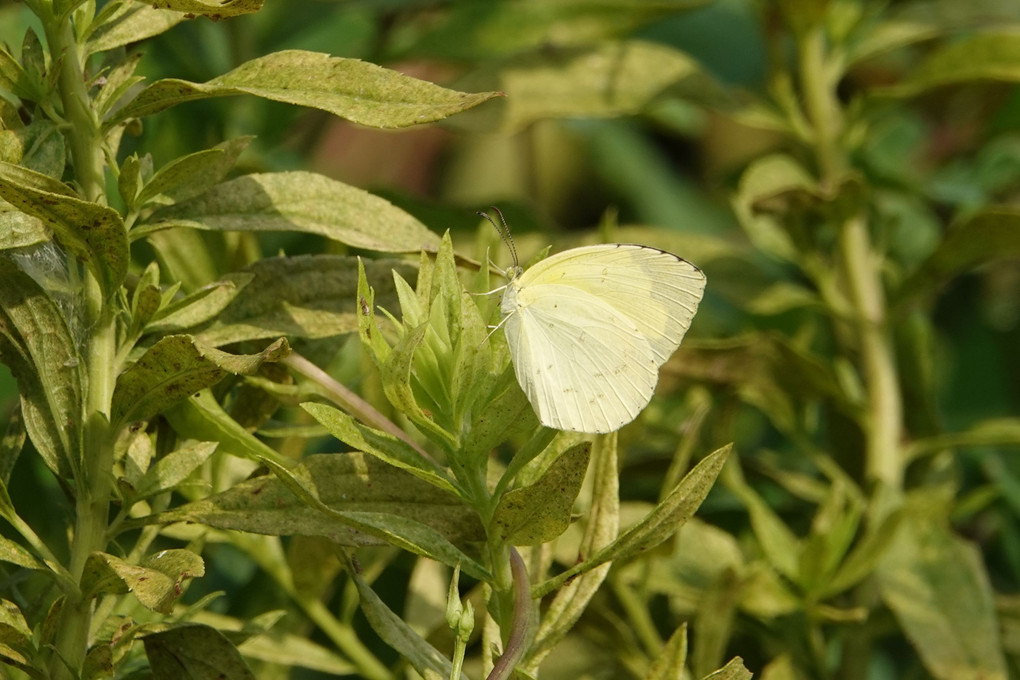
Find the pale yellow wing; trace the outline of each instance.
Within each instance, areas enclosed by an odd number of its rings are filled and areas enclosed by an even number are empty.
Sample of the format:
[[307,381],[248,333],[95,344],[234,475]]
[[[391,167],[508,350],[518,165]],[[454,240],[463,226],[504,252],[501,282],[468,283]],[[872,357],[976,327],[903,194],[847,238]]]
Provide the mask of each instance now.
[[706,280],[700,269],[673,254],[653,248],[630,244],[607,244],[576,248],[549,257],[525,271],[516,282],[522,291],[531,291],[532,296],[538,297],[542,294],[537,287],[552,284],[566,285],[598,298],[632,321],[652,345],[659,365],[665,362],[677,348],[688,329],[704,292]]

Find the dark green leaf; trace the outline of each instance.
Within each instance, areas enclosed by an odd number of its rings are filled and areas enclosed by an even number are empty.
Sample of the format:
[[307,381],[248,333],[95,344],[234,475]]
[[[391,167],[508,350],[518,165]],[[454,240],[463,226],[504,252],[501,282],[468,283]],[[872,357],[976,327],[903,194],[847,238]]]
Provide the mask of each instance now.
[[153,680],[255,680],[255,676],[247,666],[237,649],[219,631],[204,625],[187,624],[145,636],[143,640],[151,671]]

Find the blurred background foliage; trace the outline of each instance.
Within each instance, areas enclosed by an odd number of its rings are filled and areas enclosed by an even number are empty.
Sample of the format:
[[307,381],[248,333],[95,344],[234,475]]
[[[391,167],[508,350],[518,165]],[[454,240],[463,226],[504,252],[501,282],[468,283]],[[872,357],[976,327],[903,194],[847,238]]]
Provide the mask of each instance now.
[[[1020,10],[1015,0],[883,2],[844,0],[592,0],[452,2],[441,0],[271,0],[256,14],[220,22],[191,20],[140,46],[142,75],[203,82],[268,52],[299,47],[369,61],[462,90],[504,89],[508,96],[441,124],[400,131],[368,130],[319,112],[243,96],[189,103],[150,118],[125,138],[123,153],[151,152],[156,165],[234,137],[255,135],[238,172],[312,169],[386,197],[471,254],[480,232],[474,210],[496,203],[507,214],[526,258],[551,241],[555,250],[595,238],[648,242],[675,251],[707,271],[709,288],[690,338],[662,375],[662,394],[642,421],[621,433],[623,499],[636,517],[701,453],[732,439],[739,458],[671,548],[616,569],[572,637],[543,665],[543,678],[636,677],[640,659],[684,620],[690,625],[695,677],[738,654],[758,676],[770,678],[1020,678],[1020,463],[1014,460],[1020,440],[1020,224],[1015,213],[1020,192]],[[894,474],[876,473],[868,457],[869,376],[856,335],[863,322],[839,306],[844,222],[864,215],[876,276],[886,289],[883,331],[892,348],[903,412]],[[292,606],[247,557],[224,545],[213,551],[207,576],[193,591],[226,590],[233,617]],[[335,251],[342,246],[305,235],[202,235],[224,270],[262,256]],[[14,502],[34,527],[46,527],[47,508],[29,499],[57,496],[48,475],[22,462],[10,486]],[[819,25],[833,75],[831,108],[812,111],[804,58]],[[406,555],[376,580],[376,590],[407,600],[408,617],[422,604],[425,574]],[[0,2],[0,40],[19,46],[30,17],[18,2]],[[12,378],[0,367],[0,400],[6,408],[17,396]],[[600,63],[629,70],[599,93]],[[840,133],[819,142],[826,115]],[[290,677],[320,677],[298,669]]]

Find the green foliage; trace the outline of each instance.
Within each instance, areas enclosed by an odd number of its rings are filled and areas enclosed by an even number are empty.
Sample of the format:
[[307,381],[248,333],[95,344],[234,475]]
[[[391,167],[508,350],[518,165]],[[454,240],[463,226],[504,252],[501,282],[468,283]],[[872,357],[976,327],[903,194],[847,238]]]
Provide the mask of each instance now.
[[[0,677],[21,678],[576,678],[964,678],[1003,679],[1017,675],[1020,474],[1009,455],[1020,443],[1017,344],[1020,339],[1018,105],[1020,8],[1004,0],[780,0],[491,0],[484,2],[185,0],[23,0],[0,8],[0,360],[17,384],[0,446]],[[598,241],[636,242],[676,252],[707,272],[708,293],[690,336],[665,366],[651,407],[621,432],[592,438],[541,428],[516,379],[499,321],[493,259],[507,262],[494,234],[470,210],[503,201],[523,256]]]

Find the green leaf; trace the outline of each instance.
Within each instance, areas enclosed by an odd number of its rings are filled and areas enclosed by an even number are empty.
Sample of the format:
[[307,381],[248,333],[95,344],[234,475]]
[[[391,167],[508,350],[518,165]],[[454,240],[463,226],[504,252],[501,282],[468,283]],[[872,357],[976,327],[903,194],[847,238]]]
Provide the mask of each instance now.
[[675,49],[658,43],[630,41],[562,50],[547,50],[508,60],[475,72],[457,84],[464,89],[491,88],[506,92],[506,98],[457,119],[454,123],[487,129],[517,130],[537,120],[568,117],[615,117],[639,113],[660,97],[683,86],[692,89],[707,88],[708,76],[694,59]]
[[[263,259],[249,266],[243,274],[255,276],[211,324],[197,331],[195,336],[206,344],[218,346],[239,341],[280,337],[319,339],[352,333],[358,329],[357,304],[357,258],[344,256],[314,255]],[[381,305],[393,307],[397,304],[392,272],[414,279],[416,266],[403,260],[380,259],[363,261],[366,273],[379,295]],[[236,280],[237,275],[232,275],[229,280]]]
[[82,396],[84,392],[84,378],[76,345],[62,313],[52,298],[27,274],[19,270],[6,258],[0,256],[0,361],[7,365],[18,382],[23,417],[28,434],[39,453],[52,470],[66,478],[77,465],[81,454],[79,436],[82,429]]
[[940,242],[937,248],[903,284],[898,292],[900,303],[926,295],[967,269],[992,260],[1020,255],[1020,209],[1005,207],[993,207],[979,213],[968,220],[951,228]]
[[553,2],[534,2],[514,0],[482,3],[453,3],[441,23],[433,29],[433,23],[424,22],[430,28],[423,35],[408,35],[423,24],[418,15],[410,14],[406,26],[398,26],[396,42],[411,42],[407,48],[395,47],[398,54],[474,61],[507,55],[534,48],[561,49],[565,47],[604,42],[608,39],[629,34],[639,27],[656,19],[708,4],[711,0],[656,0],[636,3],[631,0],[560,0]]
[[183,12],[157,8],[153,2],[137,2],[133,0],[117,0],[106,4],[93,21],[86,36],[84,51],[86,55],[109,50],[159,35],[187,18]]
[[5,599],[0,599],[0,639],[6,644],[14,644],[20,646],[31,641],[32,633],[19,607],[15,603]]
[[676,629],[645,675],[643,680],[672,680],[683,676],[686,661],[688,644],[687,639],[687,624],[685,621],[680,627]]
[[354,569],[348,571],[357,588],[361,609],[373,629],[385,643],[395,650],[420,674],[428,680],[437,680],[451,678],[453,673],[452,664],[447,658],[392,611]]
[[735,657],[722,668],[705,676],[702,680],[750,680],[754,676],[744,665],[740,657]]
[[909,71],[909,75],[903,82],[891,87],[875,90],[875,94],[882,96],[911,97],[936,88],[982,81],[993,81],[1011,83],[1020,82],[1020,34],[1015,32],[1001,33],[984,32],[947,43],[939,48],[918,67]]
[[274,477],[266,476],[242,482],[228,490],[155,516],[149,520],[164,523],[178,521],[199,522],[213,527],[273,535],[302,535],[323,536],[342,545],[377,545],[388,542],[454,566],[460,561],[464,571],[477,578],[485,577],[485,570],[453,546],[451,542],[484,540],[484,530],[474,510],[456,496],[367,454],[351,453],[311,455],[292,470],[324,507],[319,507],[296,495],[291,486]]
[[23,213],[4,201],[0,201],[0,250],[27,247],[49,241],[51,237],[49,231],[40,219]]
[[327,405],[314,403],[303,403],[301,407],[326,428],[329,433],[353,449],[367,453],[390,465],[403,470],[436,487],[455,495],[459,492],[442,468],[430,460],[425,458],[408,444],[393,436],[358,423],[349,415]]
[[946,449],[955,449],[988,446],[1020,446],[1020,418],[997,418],[980,421],[967,430],[955,433],[948,433],[916,440],[908,446],[907,461],[923,455],[940,452]]
[[932,676],[940,680],[1005,680],[1007,674],[993,594],[978,548],[955,536],[924,509],[919,507],[907,517],[878,570],[880,593]]
[[860,22],[848,40],[847,65],[853,64],[891,50],[946,35],[957,34],[968,30],[1020,21],[1020,6],[1010,0],[971,0],[967,3],[956,0],[925,0],[899,3],[880,9],[874,21]]
[[145,420],[197,392],[215,384],[228,374],[253,375],[265,361],[277,361],[289,353],[290,349],[285,339],[278,340],[257,355],[233,355],[203,345],[187,334],[162,338],[119,377],[113,399],[112,413],[114,423]]
[[217,185],[201,196],[157,211],[144,223],[132,230],[132,238],[175,226],[216,231],[275,231],[317,234],[357,248],[387,252],[417,252],[421,250],[436,250],[440,239],[416,219],[383,199],[362,190],[314,173],[301,172],[248,175]]
[[109,294],[123,281],[127,271],[129,255],[124,225],[119,213],[109,207],[85,201],[77,197],[62,183],[47,176],[6,162],[0,162],[0,197],[9,202],[19,210],[42,221],[53,233],[58,242],[88,264],[96,278],[103,283],[105,291]]
[[[143,332],[147,334],[159,334],[177,332],[193,328],[211,321],[221,313],[254,278],[252,274],[237,272],[229,275],[222,280],[207,285],[190,294],[159,309],[152,317],[146,325]],[[285,333],[270,333],[266,337],[282,336]]]
[[244,136],[219,144],[212,148],[181,157],[172,161],[157,171],[142,188],[137,197],[136,204],[143,205],[161,196],[174,202],[178,202],[199,196],[221,181],[234,166],[238,158],[254,137]]
[[18,544],[6,538],[0,536],[0,562],[5,562],[29,569],[41,571],[50,571],[47,565],[42,562],[35,557],[27,550]]
[[143,606],[160,613],[171,614],[174,603],[181,594],[183,580],[204,576],[205,571],[204,562],[196,553],[186,550],[175,549],[161,551],[147,557],[137,566],[105,553],[95,552],[88,558],[82,578],[82,588],[88,598],[103,593],[118,593],[131,592]]
[[582,442],[561,453],[534,484],[507,492],[501,497],[493,514],[489,534],[510,545],[536,545],[554,540],[569,527],[572,508],[586,473],[591,449],[591,442]]
[[540,597],[554,590],[570,579],[608,561],[621,560],[648,551],[669,538],[692,516],[709,492],[730,453],[732,445],[726,445],[709,455],[695,466],[658,506],[616,540],[585,561],[565,571],[535,588],[535,596]]
[[36,120],[26,126],[15,130],[0,130],[0,160],[32,170],[58,180],[62,177],[67,155],[64,136],[55,124],[47,120]]
[[152,7],[158,9],[169,9],[196,15],[202,15],[214,20],[258,12],[262,7],[264,0],[152,0]]
[[144,499],[165,491],[171,491],[207,460],[215,450],[217,445],[215,442],[190,442],[162,457],[152,466],[147,469],[144,475],[137,483],[135,493],[135,499]]
[[0,481],[5,485],[9,484],[13,469],[22,451],[27,438],[27,433],[19,404],[15,402],[10,414],[5,430],[0,438]]
[[282,50],[247,62],[227,73],[203,84],[174,79],[156,81],[144,90],[129,104],[115,113],[106,124],[113,125],[129,118],[150,115],[183,102],[221,96],[249,94],[281,102],[321,109],[356,123],[376,128],[395,128],[437,121],[499,96],[498,92],[465,93],[447,89],[367,62],[300,50]]
[[163,631],[146,635],[143,640],[151,671],[153,680],[254,680],[256,676],[249,669],[235,646],[229,642],[223,634],[207,625],[185,624]]

